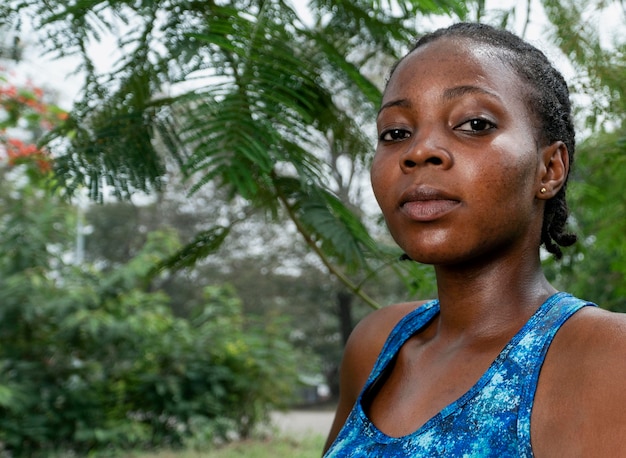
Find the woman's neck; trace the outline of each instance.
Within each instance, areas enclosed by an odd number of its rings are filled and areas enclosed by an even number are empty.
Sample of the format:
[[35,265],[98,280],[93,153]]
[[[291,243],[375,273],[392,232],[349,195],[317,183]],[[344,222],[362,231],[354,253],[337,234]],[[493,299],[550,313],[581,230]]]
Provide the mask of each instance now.
[[435,267],[441,312],[439,323],[439,330],[449,335],[490,335],[498,332],[509,333],[511,329],[518,329],[555,290],[545,277],[541,267],[538,254],[531,256],[522,254],[513,263],[510,256],[507,260],[495,261],[478,265],[468,265],[460,267],[440,266]]

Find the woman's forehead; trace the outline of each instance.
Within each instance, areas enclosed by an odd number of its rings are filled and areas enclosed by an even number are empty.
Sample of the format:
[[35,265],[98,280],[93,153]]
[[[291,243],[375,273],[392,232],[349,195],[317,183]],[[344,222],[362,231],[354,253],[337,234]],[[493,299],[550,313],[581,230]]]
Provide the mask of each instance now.
[[492,45],[464,38],[451,38],[445,37],[425,44],[409,53],[398,65],[390,78],[384,94],[383,101],[396,97],[396,94],[424,87],[441,86],[443,91],[445,87],[452,85],[474,85],[488,89],[505,92],[509,97],[519,95],[525,91],[522,82],[511,66],[506,64],[504,51]]

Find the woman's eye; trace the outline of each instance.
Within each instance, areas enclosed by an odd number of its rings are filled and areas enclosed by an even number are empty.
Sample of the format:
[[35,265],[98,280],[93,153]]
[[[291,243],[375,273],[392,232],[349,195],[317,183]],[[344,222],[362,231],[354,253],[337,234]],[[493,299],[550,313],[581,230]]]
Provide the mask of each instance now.
[[410,132],[406,130],[402,129],[392,129],[384,131],[380,134],[379,139],[380,141],[391,142],[402,140],[410,137]]
[[488,130],[492,129],[496,127],[492,122],[480,118],[476,118],[463,123],[456,127],[457,131],[458,130],[474,133],[482,132]]

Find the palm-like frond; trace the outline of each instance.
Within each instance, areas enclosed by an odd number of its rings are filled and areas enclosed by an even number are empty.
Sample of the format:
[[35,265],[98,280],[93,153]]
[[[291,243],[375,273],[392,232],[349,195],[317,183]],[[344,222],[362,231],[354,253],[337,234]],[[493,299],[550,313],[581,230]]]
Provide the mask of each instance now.
[[175,270],[192,267],[200,260],[217,250],[229,233],[229,229],[221,226],[216,226],[212,228],[201,232],[197,234],[193,241],[186,245],[171,256],[159,262],[152,272],[153,275],[164,269],[173,269]]
[[358,217],[344,204],[335,196],[327,190],[316,186],[310,186],[304,189],[294,179],[277,179],[275,183],[278,189],[279,195],[286,197],[287,204],[297,223],[301,225],[304,232],[308,238],[336,261],[354,271],[361,269],[368,269],[367,258],[379,254],[378,247]]

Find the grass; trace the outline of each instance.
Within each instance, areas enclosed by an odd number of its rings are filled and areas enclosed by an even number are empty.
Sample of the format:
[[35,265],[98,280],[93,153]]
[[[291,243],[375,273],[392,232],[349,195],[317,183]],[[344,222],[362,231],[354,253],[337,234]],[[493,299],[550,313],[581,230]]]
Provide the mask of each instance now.
[[311,437],[298,437],[294,438],[276,437],[265,440],[250,440],[233,443],[226,446],[205,452],[192,450],[182,451],[164,451],[147,454],[132,455],[136,458],[251,458],[320,458],[325,438],[321,436],[313,436]]

